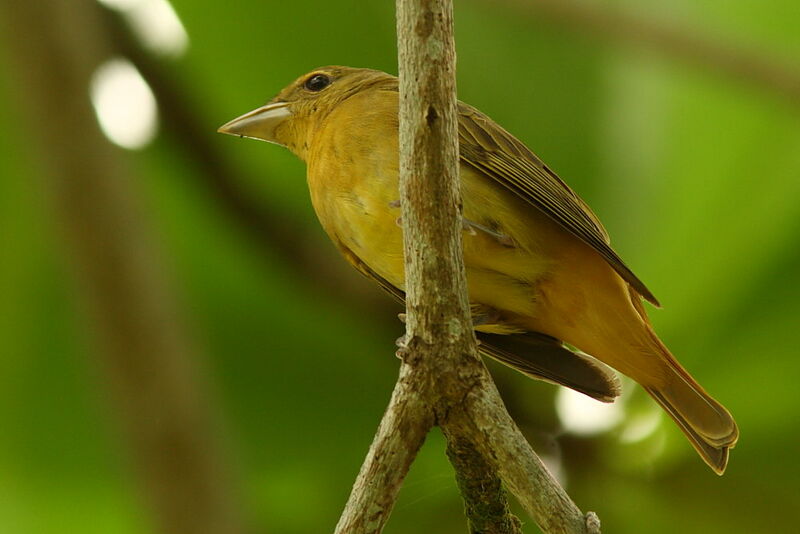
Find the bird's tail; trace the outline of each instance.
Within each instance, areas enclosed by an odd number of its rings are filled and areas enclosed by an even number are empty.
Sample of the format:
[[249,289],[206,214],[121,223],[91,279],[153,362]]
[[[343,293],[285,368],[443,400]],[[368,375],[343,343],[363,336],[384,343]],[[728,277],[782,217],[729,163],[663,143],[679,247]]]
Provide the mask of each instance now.
[[677,424],[703,459],[716,473],[722,475],[727,465],[729,449],[735,446],[739,434],[737,425],[728,411],[705,391],[677,361],[652,331],[648,328],[651,340],[650,346],[662,362],[661,372],[649,379],[641,382],[646,391],[661,405]]

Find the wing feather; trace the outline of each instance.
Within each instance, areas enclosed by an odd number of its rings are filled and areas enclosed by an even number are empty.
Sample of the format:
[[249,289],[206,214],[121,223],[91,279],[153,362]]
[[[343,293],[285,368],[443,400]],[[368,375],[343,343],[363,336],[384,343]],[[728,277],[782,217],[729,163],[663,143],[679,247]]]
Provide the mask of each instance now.
[[660,306],[658,300],[627,266],[611,247],[609,237],[599,220],[586,203],[565,183],[522,143],[486,116],[470,106],[459,102],[459,133],[461,162],[484,174],[546,214],[561,226],[597,251],[622,278],[643,297],[656,306]]
[[[616,374],[609,368],[591,357],[579,352],[573,352],[559,340],[543,334],[532,332],[518,334],[502,335],[475,332],[479,341],[478,349],[483,355],[488,356],[532,378],[571,388],[603,402],[612,402],[620,393],[621,388]],[[350,250],[341,243],[336,244],[345,259],[350,263],[362,274],[378,283],[380,287],[401,303],[405,302],[405,293],[376,273]]]

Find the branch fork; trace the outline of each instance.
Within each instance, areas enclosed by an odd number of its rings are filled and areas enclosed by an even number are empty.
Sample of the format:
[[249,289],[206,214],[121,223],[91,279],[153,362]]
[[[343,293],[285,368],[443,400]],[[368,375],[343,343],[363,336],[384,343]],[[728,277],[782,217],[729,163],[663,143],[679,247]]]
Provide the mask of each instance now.
[[439,426],[447,439],[447,454],[454,468],[472,533],[521,534],[520,521],[510,513],[503,484],[515,495],[525,510],[547,534],[600,534],[595,514],[584,516],[546,469],[508,414],[492,380],[478,354],[467,294],[461,240],[464,227],[461,211],[456,115],[455,52],[453,37],[452,0],[397,0],[397,17],[400,78],[400,223],[404,233],[407,311],[400,319],[406,324],[406,335],[397,340],[400,374],[388,406],[335,531],[339,534],[381,533],[405,476],[431,427]]

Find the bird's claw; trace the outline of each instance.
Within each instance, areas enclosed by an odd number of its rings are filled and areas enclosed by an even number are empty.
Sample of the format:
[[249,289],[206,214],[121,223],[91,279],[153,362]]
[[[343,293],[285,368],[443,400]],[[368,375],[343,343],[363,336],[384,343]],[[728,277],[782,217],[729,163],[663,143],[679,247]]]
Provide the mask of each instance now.
[[399,359],[404,360],[409,353],[407,341],[407,335],[403,335],[395,340],[395,345],[398,347],[394,355]]

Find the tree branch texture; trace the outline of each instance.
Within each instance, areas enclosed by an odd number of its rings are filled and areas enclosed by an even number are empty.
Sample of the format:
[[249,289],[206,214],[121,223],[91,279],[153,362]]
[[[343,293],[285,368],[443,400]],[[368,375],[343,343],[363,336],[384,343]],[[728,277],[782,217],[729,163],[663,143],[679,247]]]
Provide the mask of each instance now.
[[448,453],[464,498],[471,532],[519,534],[519,521],[510,514],[501,481],[505,481],[529,514],[547,534],[583,534],[599,532],[599,528],[589,531],[587,520],[545,468],[509,416],[478,353],[470,315],[461,242],[462,227],[456,116],[455,53],[451,0],[397,0],[397,20],[400,81],[400,194],[405,253],[407,330],[398,354],[402,360],[399,382],[336,530],[337,534],[379,533],[388,517],[400,485],[431,424],[440,425],[448,443]]
[[391,512],[403,481],[434,422],[424,397],[418,389],[410,367],[403,365],[390,402],[354,486],[344,511],[335,530],[335,534],[369,534],[381,532]]

